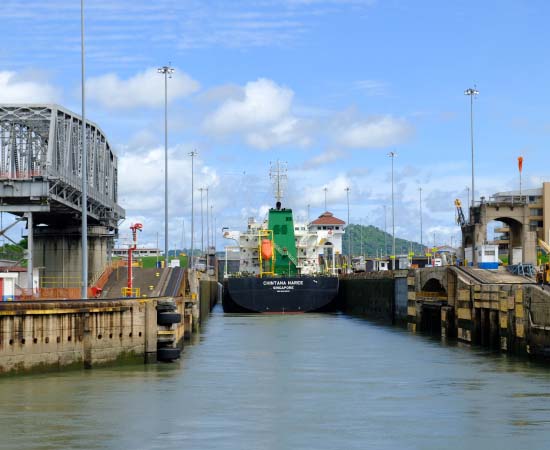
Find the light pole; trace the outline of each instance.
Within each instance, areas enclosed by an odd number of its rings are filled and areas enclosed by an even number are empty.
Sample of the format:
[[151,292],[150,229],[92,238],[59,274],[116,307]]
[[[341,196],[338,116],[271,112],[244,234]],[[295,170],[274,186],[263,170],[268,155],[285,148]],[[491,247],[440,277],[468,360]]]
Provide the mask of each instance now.
[[324,187],[324,197],[325,213],[327,210],[327,194],[328,188],[326,187]]
[[348,228],[350,231],[348,238],[348,266],[347,270],[349,271],[351,264],[351,234],[350,221],[350,214],[349,195],[350,189],[351,188],[347,187],[345,188],[347,199],[347,218]]
[[384,257],[385,258],[387,254],[387,206],[385,205],[383,206],[384,210],[384,255],[383,253]]
[[203,221],[204,223],[203,216],[203,191],[206,189],[201,187],[201,188],[197,189],[200,191],[200,206],[201,226],[201,253],[205,252],[204,251],[204,232]]
[[171,78],[171,75],[175,70],[168,65],[157,69],[158,73],[163,74],[165,83],[164,97],[165,109],[164,113],[165,129],[165,174],[164,192],[165,196],[165,219],[164,217],[165,225],[165,267],[168,267],[169,261],[169,246],[168,223],[168,132],[167,109],[167,83],[168,78]]
[[422,187],[419,187],[419,199],[420,219],[420,235],[421,251],[423,254],[423,227],[422,208]]
[[191,158],[191,242],[190,263],[190,268],[194,268],[194,208],[194,158],[199,153],[195,150],[188,153]]
[[469,88],[464,91],[464,95],[470,96],[470,117],[471,139],[471,185],[472,199],[471,206],[474,206],[475,193],[474,182],[474,140],[473,117],[473,98],[480,93],[476,90],[474,84],[474,88]]
[[394,160],[396,153],[392,151],[387,154],[391,159],[391,185],[392,207],[392,270],[395,270],[395,219],[394,196]]
[[210,224],[209,217],[209,188],[207,187],[205,188],[206,192],[206,250],[208,254],[210,242],[209,233],[210,229],[208,228],[210,227],[209,222]]
[[210,245],[214,247],[214,251],[215,251],[214,238],[214,227],[215,229],[214,222],[213,209],[213,205],[210,205]]
[[[88,254],[87,239],[88,235],[87,231],[87,178],[88,174],[87,165],[86,127],[85,104],[85,67],[84,14],[84,0],[81,0],[81,97],[82,119],[82,166],[81,171],[82,181],[81,212],[82,210],[81,223],[81,234],[82,272],[81,277],[82,279],[81,294],[82,299],[87,299],[88,269]],[[33,248],[29,248],[29,251],[32,252]],[[32,235],[32,229],[28,231]],[[32,217],[31,222],[32,227]]]
[[467,203],[466,203],[468,206],[468,222],[470,222],[470,187],[466,186],[467,194]]

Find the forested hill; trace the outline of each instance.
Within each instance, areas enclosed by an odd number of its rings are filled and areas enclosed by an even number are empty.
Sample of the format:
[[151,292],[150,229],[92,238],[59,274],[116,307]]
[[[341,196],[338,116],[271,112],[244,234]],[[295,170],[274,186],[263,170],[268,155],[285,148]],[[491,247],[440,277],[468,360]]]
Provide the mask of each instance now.
[[[351,235],[351,251],[352,255],[360,255],[362,250],[364,255],[370,257],[374,257],[385,254],[389,256],[392,252],[392,237],[391,233],[386,233],[378,228],[371,225],[367,226],[363,225],[351,224],[347,226],[343,239],[342,254],[348,255],[348,240]],[[396,254],[407,254],[411,250],[416,254],[421,254],[421,245],[416,242],[410,241],[396,237]],[[388,249],[384,252],[384,245]]]

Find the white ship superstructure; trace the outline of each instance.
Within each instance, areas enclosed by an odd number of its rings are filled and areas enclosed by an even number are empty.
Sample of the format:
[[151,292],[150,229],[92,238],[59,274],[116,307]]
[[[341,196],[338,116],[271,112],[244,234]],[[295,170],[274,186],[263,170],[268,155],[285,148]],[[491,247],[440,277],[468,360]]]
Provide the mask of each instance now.
[[[297,253],[297,268],[302,275],[312,275],[336,271],[335,260],[342,251],[342,238],[345,222],[335,217],[329,212],[325,212],[317,219],[309,223],[298,222],[294,223],[294,230]],[[260,269],[259,252],[262,233],[267,229],[267,221],[258,222],[253,218],[249,218],[246,231],[242,232],[234,231],[226,231],[223,237],[237,241],[239,250],[239,271],[241,275],[260,275]]]

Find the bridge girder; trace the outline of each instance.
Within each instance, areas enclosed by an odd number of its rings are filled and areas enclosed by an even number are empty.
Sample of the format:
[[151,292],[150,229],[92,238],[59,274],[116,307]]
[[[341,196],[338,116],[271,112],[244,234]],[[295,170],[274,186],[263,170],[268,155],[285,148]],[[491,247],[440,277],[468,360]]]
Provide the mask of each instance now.
[[[0,210],[18,215],[26,211],[35,211],[37,223],[79,223],[82,213],[82,118],[59,105],[42,104],[38,105],[23,105],[0,105]],[[118,203],[118,160],[101,129],[94,123],[86,121],[88,201],[87,213],[91,225],[102,225],[113,231],[117,230],[119,221],[125,217],[125,211]]]

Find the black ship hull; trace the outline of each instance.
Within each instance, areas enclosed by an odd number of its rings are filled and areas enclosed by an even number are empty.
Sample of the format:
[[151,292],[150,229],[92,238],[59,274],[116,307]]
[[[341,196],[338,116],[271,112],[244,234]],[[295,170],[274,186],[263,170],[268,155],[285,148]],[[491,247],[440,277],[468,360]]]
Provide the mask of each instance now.
[[224,281],[223,308],[225,312],[276,313],[296,313],[320,311],[329,311],[335,309],[335,301],[338,291],[338,277],[310,277],[302,276],[300,277],[266,277],[262,278],[256,277],[229,278]]

